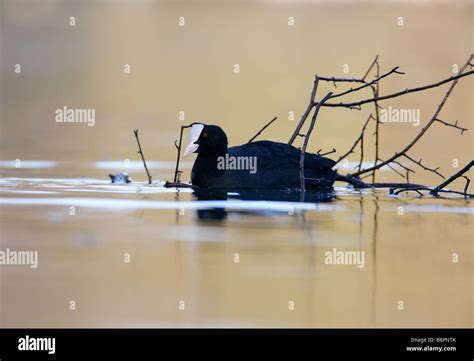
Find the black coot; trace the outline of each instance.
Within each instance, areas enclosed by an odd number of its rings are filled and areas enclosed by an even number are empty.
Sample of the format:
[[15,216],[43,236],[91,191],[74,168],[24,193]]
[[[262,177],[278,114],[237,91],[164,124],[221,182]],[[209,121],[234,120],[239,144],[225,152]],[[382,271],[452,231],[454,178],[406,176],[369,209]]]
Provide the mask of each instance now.
[[[184,151],[184,156],[194,153],[199,153],[192,169],[191,178],[192,184],[202,189],[248,189],[275,190],[300,188],[300,175],[299,170],[300,150],[288,144],[270,141],[257,141],[247,144],[228,148],[227,134],[219,127],[214,125],[206,125],[197,123],[192,126],[190,134],[190,143]],[[309,190],[315,190],[332,186],[336,177],[336,172],[331,168],[336,164],[333,160],[309,153],[305,154],[305,188]]]

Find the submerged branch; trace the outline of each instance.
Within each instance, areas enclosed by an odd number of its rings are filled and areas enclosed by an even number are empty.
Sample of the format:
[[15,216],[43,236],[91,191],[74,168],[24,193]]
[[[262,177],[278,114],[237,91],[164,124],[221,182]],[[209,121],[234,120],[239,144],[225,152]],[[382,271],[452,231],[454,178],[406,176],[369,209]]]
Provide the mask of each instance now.
[[[460,177],[465,173],[470,170],[470,169],[474,164],[474,160],[471,160],[468,164],[459,171],[443,182],[434,188],[431,192],[431,194],[435,195],[448,185]],[[470,180],[466,185],[464,193],[466,193]]]
[[336,177],[336,181],[344,182],[352,185],[356,188],[364,189],[373,188],[377,188],[410,187],[427,187],[422,185],[417,184],[405,183],[394,183],[390,182],[384,183],[368,183],[363,181],[359,178],[351,175],[342,175],[338,174]]
[[178,182],[170,182],[166,181],[164,185],[165,188],[198,188],[188,183]]
[[[437,196],[441,193],[448,193],[462,195],[466,198],[470,198],[474,197],[474,195],[467,193],[470,182],[469,178],[462,175],[465,173],[474,165],[474,161],[471,160],[469,163],[458,172],[442,183],[434,188],[426,186],[409,184],[392,187],[390,190],[390,194],[394,195],[398,195],[402,192],[417,192],[421,197],[424,194],[420,191],[429,191],[430,195]],[[452,182],[460,177],[465,178],[466,182],[463,192],[451,190],[443,189]]]

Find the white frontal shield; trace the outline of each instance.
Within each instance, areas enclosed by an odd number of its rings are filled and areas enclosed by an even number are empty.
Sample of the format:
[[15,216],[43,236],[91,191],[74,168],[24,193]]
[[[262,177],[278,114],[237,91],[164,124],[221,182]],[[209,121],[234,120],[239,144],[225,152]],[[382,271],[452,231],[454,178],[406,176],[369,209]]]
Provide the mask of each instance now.
[[191,127],[190,134],[190,142],[186,148],[185,149],[183,155],[185,157],[193,153],[198,149],[199,145],[194,143],[199,139],[201,133],[204,128],[204,124],[195,124]]

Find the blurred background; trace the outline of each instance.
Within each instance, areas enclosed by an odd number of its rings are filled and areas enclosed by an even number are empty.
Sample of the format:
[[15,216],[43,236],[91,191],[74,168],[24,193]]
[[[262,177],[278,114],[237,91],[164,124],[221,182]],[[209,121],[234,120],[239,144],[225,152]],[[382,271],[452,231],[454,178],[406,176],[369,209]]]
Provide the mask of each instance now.
[[[439,81],[453,74],[453,65],[463,65],[473,49],[473,1],[135,1],[1,0],[2,84],[1,159],[83,161],[138,159],[132,129],[140,128],[144,150],[150,160],[175,161],[174,140],[178,137],[180,125],[196,121],[220,125],[226,130],[231,146],[245,142],[275,115],[279,118],[262,137],[285,142],[306,108],[314,75],[349,77],[361,77],[378,53],[383,73],[398,65],[407,75],[393,75],[381,83],[381,94]],[[342,109],[323,109],[309,147],[314,151],[336,149],[342,155],[352,143],[373,107],[367,104],[362,111]],[[472,158],[472,131],[460,136],[458,131],[436,124],[427,136],[411,153],[451,174],[453,157],[463,163]],[[472,81],[463,78],[444,109],[441,118],[470,128],[473,120]],[[420,110],[423,127],[446,91],[446,86],[386,101],[380,105]],[[386,158],[406,143],[421,129],[410,124],[385,124],[381,130],[381,157]],[[55,123],[55,109],[64,108],[94,108],[96,113],[96,125]],[[367,161],[373,161],[373,137],[366,137]],[[154,177],[170,179],[172,166],[169,171],[152,169]],[[76,171],[62,169],[63,176],[78,176]],[[357,99],[372,95],[367,91],[356,95]],[[15,64],[21,64],[21,74],[15,73]],[[124,73],[124,64],[130,64],[130,73]],[[239,64],[239,74],[234,73],[234,64]],[[70,26],[70,17],[75,17],[75,26]],[[289,17],[294,18],[294,26],[289,26]],[[332,89],[332,84],[327,84],[323,91]],[[289,112],[294,112],[294,120],[289,119]],[[399,26],[399,17],[403,17],[403,26]],[[355,153],[349,160],[359,160]],[[180,120],[180,112],[184,112],[184,120]],[[344,64],[350,71],[343,73]]]

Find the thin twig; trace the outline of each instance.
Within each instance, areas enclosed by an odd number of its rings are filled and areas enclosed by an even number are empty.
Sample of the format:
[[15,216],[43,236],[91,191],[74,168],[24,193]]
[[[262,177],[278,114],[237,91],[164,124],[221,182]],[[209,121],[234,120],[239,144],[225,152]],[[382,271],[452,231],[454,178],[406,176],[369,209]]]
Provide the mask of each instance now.
[[135,129],[134,132],[138,145],[139,149],[138,153],[140,154],[147,174],[148,180],[148,184],[152,184],[152,178],[148,170],[144,155],[141,147],[139,138],[138,133],[138,129]]
[[348,151],[341,156],[339,158],[336,162],[335,165],[339,163],[342,160],[346,158],[349,154],[353,153],[354,150],[357,145],[361,140],[363,136],[370,119],[374,119],[373,118],[371,113],[368,118],[364,124],[360,133],[358,137],[354,143],[349,149]]
[[427,167],[426,166],[422,164],[422,160],[421,157],[419,161],[417,161],[409,156],[406,153],[402,155],[414,163],[418,165],[425,170],[432,172],[436,174],[442,178],[445,179],[445,178],[442,174],[438,172],[439,167],[438,167],[434,169]]
[[403,178],[405,178],[405,176],[391,165],[392,164],[388,164],[386,165],[396,173],[402,177]]
[[364,154],[364,135],[362,135],[360,143],[360,160],[358,166],[358,171],[360,171],[362,166]]
[[[378,101],[374,101],[375,113],[375,147],[374,166],[375,168],[379,159],[379,133],[380,135],[379,128],[380,123],[379,116],[379,106]],[[371,86],[374,98],[378,98],[379,94],[380,87],[380,83],[378,81],[375,86]],[[374,61],[376,68],[376,77],[379,78],[380,68],[378,60],[378,56]],[[372,183],[376,182],[375,181],[375,176],[376,170],[374,169],[372,173]]]
[[317,151],[317,155],[322,157],[336,152],[336,149],[334,148],[330,151],[328,151],[324,153],[321,153],[322,149],[320,149]]
[[174,143],[176,148],[177,148],[177,157],[175,171],[174,179],[173,183],[177,183],[178,182],[179,168],[180,158],[182,142],[183,133],[184,129],[192,127],[192,126],[197,123],[192,123],[188,125],[181,126],[179,144],[177,144],[176,139]]
[[324,77],[318,76],[319,80],[336,83],[337,82],[353,82],[364,83],[364,81],[363,79],[353,78],[344,78],[328,77]]
[[398,66],[388,72],[384,74],[381,76],[378,75],[379,71],[378,69],[377,73],[376,78],[370,82],[364,84],[356,88],[352,88],[343,92],[332,95],[330,99],[332,99],[346,95],[350,93],[355,92],[378,83],[380,80],[394,73],[399,74],[405,74],[405,73],[398,71]]
[[454,121],[456,122],[453,124],[446,122],[438,118],[435,120],[445,125],[446,126],[455,128],[459,130],[460,130],[462,136],[464,132],[468,130],[467,128],[464,128],[457,125],[458,123],[458,121]]
[[410,172],[414,173],[416,172],[403,164],[397,161],[393,161],[392,163],[396,164],[405,170],[409,173]]
[[362,79],[365,81],[366,78],[372,69],[375,65],[378,60],[379,55],[376,55],[375,59],[373,61],[364,75]]
[[277,117],[274,117],[271,121],[266,124],[262,129],[249,140],[248,143],[250,143],[256,138],[269,126],[275,121],[277,120]]
[[311,111],[315,103],[315,101],[314,101],[319,82],[319,78],[316,74],[313,84],[313,88],[310,96],[310,100],[307,108],[294,131],[288,142],[289,146],[293,143],[296,138],[296,137],[301,135],[300,131],[303,125]]

